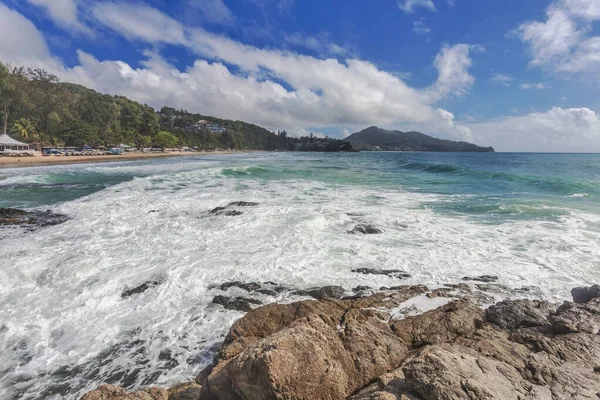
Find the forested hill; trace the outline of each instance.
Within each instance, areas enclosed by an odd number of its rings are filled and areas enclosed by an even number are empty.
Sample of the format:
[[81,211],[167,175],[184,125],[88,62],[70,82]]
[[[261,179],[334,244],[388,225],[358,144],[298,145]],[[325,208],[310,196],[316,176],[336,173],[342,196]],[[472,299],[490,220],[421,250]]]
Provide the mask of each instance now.
[[482,147],[469,143],[438,139],[419,132],[412,132],[392,131],[386,130],[373,126],[362,131],[351,135],[344,140],[352,144],[355,149],[362,150],[404,151],[420,151],[443,152],[494,152],[493,147]]
[[161,147],[185,146],[206,149],[222,148],[241,149],[309,151],[348,151],[353,149],[347,142],[331,139],[321,139],[314,137],[292,138],[284,131],[276,134],[256,125],[240,121],[226,120],[165,107],[158,111],[147,105],[136,102],[125,97],[102,94],[79,85],[59,82],[57,77],[42,70],[8,66],[0,62],[0,119],[2,123],[0,132],[5,131],[15,138],[26,142],[57,146],[114,146],[125,144],[140,147],[156,146]]

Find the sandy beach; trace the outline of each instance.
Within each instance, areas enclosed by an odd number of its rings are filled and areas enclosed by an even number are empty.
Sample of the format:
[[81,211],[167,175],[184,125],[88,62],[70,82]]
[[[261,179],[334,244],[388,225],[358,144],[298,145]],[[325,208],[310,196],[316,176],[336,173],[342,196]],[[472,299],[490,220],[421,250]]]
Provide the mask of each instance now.
[[0,168],[12,167],[21,167],[45,165],[60,164],[88,163],[105,162],[131,161],[152,158],[158,158],[184,156],[211,155],[220,154],[231,154],[231,151],[216,151],[212,152],[176,152],[154,153],[128,153],[120,155],[84,156],[45,156],[21,157],[0,157]]

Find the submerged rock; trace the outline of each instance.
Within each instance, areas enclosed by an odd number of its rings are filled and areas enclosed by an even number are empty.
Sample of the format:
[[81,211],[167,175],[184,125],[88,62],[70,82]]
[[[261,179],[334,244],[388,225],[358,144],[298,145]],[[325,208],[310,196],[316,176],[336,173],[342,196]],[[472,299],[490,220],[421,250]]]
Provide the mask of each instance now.
[[249,298],[239,297],[231,298],[233,297],[221,296],[220,295],[213,298],[212,303],[221,305],[225,308],[231,310],[244,312],[248,312],[253,309],[252,305],[263,305],[259,300]]
[[45,211],[27,211],[11,208],[0,208],[0,226],[4,225],[5,226],[23,226],[30,230],[43,227],[58,225],[67,221],[68,217],[65,215],[55,213],[49,210]]
[[124,290],[121,295],[122,298],[127,298],[136,294],[139,294],[157,286],[161,285],[163,282],[162,280],[149,280],[151,281],[147,281],[136,287]]
[[463,281],[475,281],[487,283],[492,283],[497,281],[498,280],[498,276],[488,275],[481,275],[483,276],[471,277],[465,277],[464,276]]
[[352,230],[348,231],[348,233],[353,234],[381,234],[384,232],[383,231],[371,225],[367,224],[360,224],[355,226]]
[[399,279],[411,278],[411,275],[404,271],[400,270],[385,270],[366,268],[360,268],[352,270],[354,273],[378,275],[384,275]]
[[574,303],[589,303],[592,299],[600,297],[600,285],[594,285],[590,287],[580,287],[572,289],[571,292],[573,299]]

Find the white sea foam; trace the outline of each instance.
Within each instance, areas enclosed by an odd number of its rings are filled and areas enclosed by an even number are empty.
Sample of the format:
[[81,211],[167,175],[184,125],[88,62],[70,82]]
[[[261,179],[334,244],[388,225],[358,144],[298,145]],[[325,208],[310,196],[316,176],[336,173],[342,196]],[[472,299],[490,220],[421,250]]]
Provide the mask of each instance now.
[[[441,285],[456,282],[467,276],[498,274],[500,283],[509,287],[538,286],[537,296],[558,301],[567,298],[571,287],[600,279],[600,216],[571,210],[557,220],[509,220],[500,224],[485,224],[463,216],[443,215],[422,205],[452,200],[448,196],[408,192],[398,189],[333,184],[301,179],[288,180],[236,179],[221,174],[231,160],[177,164],[84,166],[89,171],[107,174],[124,172],[145,175],[82,198],[58,205],[56,211],[68,214],[72,219],[61,225],[0,240],[0,399],[17,395],[23,398],[59,398],[60,384],[70,386],[72,399],[111,377],[120,382],[114,374],[139,370],[129,381],[134,387],[153,382],[162,385],[188,380],[210,359],[212,345],[222,340],[232,322],[242,314],[209,304],[218,292],[208,286],[232,280],[283,283],[301,288],[334,284],[350,288],[360,285],[376,287],[409,284]],[[260,206],[244,208],[241,217],[225,217],[208,214],[208,210],[239,200],[259,202]],[[413,276],[402,282],[388,276],[352,274],[352,268],[404,269]],[[123,299],[122,290],[159,277],[164,283],[144,293]],[[383,235],[350,235],[346,232],[364,221],[383,229]],[[256,165],[257,158],[235,159],[238,172]],[[72,368],[61,375],[56,370],[64,366]],[[277,301],[291,301],[284,294]]]

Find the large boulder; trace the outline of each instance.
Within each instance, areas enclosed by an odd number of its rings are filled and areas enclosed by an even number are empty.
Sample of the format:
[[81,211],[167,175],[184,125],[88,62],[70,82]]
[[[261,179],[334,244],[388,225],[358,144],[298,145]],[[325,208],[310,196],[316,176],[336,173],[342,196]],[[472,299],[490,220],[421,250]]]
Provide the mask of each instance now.
[[394,369],[408,354],[408,349],[395,336],[388,324],[364,312],[359,312],[341,327],[340,321],[314,314],[298,320],[288,327],[251,346],[209,377],[207,387],[215,398],[225,400],[233,397],[230,388],[239,398],[252,400],[279,398],[310,399],[322,398],[333,399],[344,399],[379,376]]

